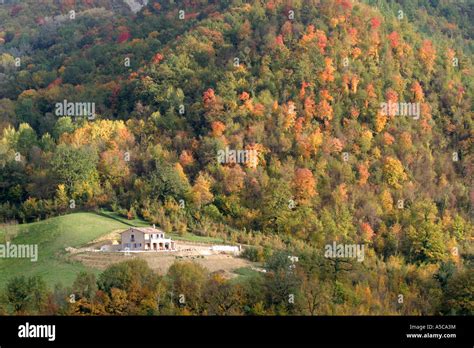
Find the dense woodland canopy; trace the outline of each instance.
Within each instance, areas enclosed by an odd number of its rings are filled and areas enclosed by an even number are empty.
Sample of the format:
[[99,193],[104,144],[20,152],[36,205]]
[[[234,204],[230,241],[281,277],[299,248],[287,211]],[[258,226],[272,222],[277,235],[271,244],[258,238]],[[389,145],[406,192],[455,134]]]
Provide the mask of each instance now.
[[[196,265],[176,264],[164,279],[151,274],[139,261],[111,267],[96,280],[88,274],[79,275],[74,290],[89,289],[74,306],[61,302],[63,287],[37,297],[38,302],[15,306],[15,312],[114,314],[473,314],[474,273],[472,268],[473,160],[473,3],[442,0],[296,0],[152,1],[135,15],[121,0],[7,1],[0,8],[0,218],[6,223],[15,220],[25,223],[82,210],[111,209],[131,219],[138,216],[167,230],[223,237],[226,241],[251,245],[244,256],[266,264],[271,272],[236,283],[208,274]],[[324,246],[333,242],[365,244],[365,262],[324,259]],[[55,105],[64,101],[95,103],[96,118],[56,116]],[[217,163],[217,152],[226,148],[258,151],[258,163]],[[41,289],[41,279],[15,278],[4,295],[11,303],[32,289]],[[381,113],[381,103],[419,103],[419,118]],[[192,297],[182,306],[176,297],[156,305],[155,296],[169,296],[170,290]],[[301,257],[295,271],[288,271],[287,254]],[[144,275],[138,280],[125,276],[136,267]],[[295,303],[288,302],[288,295],[295,294]]]

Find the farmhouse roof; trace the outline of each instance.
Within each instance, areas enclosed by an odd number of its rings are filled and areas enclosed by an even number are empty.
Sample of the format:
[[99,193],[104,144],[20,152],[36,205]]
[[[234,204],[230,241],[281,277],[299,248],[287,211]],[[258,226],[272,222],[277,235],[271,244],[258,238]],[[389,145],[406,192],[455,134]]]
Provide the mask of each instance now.
[[124,231],[120,232],[120,234],[128,231],[131,229],[138,232],[147,233],[152,233],[163,232],[162,230],[157,228],[151,227],[130,227],[130,228]]

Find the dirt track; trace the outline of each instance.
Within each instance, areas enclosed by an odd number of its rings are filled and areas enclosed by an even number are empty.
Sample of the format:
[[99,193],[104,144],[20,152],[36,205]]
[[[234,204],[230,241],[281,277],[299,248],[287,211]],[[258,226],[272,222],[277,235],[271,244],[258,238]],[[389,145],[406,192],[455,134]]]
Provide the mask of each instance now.
[[203,245],[190,244],[179,242],[177,245],[177,251],[169,252],[148,252],[128,253],[128,255],[122,252],[103,252],[77,249],[70,253],[70,258],[81,262],[86,266],[102,270],[112,264],[135,258],[140,258],[145,260],[151,268],[160,274],[165,274],[171,265],[176,262],[189,261],[195,262],[203,266],[211,272],[219,271],[223,271],[231,276],[233,270],[243,267],[251,267],[253,263],[245,259],[233,255],[214,253],[209,250],[209,246]]

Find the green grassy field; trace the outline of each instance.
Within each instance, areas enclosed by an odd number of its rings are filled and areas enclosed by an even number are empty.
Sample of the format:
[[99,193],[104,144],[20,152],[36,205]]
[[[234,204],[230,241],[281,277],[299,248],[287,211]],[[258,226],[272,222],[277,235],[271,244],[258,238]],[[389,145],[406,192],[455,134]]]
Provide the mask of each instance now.
[[100,215],[113,219],[126,225],[137,227],[149,227],[151,224],[139,218],[135,218],[131,220],[119,215],[118,213],[104,210],[101,210],[99,214]]
[[223,244],[224,240],[220,238],[195,235],[191,233],[187,233],[183,235],[181,235],[173,233],[169,233],[166,235],[175,240],[180,240],[185,241],[202,243],[217,244]]
[[261,277],[264,275],[263,274],[248,267],[244,267],[234,270],[234,271],[238,276],[232,279],[231,281],[235,284],[239,284],[248,281],[248,279],[256,277]]
[[[33,223],[16,225],[4,229],[0,228],[0,244],[5,244],[6,234],[10,243],[19,244],[38,244],[38,262],[33,262],[29,259],[8,259],[0,258],[0,288],[4,287],[8,280],[14,276],[23,275],[27,276],[40,275],[50,287],[60,282],[64,285],[71,285],[79,271],[87,270],[99,274],[98,270],[85,267],[82,263],[70,261],[67,256],[66,247],[79,247],[90,242],[99,237],[117,230],[124,230],[132,226],[149,226],[149,223],[139,219],[128,220],[112,212],[103,211],[99,213],[82,212],[56,217],[43,221]],[[222,243],[222,239],[194,235],[189,233],[181,236],[170,232],[169,236],[173,239],[187,241],[209,243]]]
[[[175,240],[179,240],[192,242],[207,243],[213,244],[218,243],[224,243],[225,241],[221,238],[212,237],[195,235],[196,234],[188,233],[182,235],[175,233],[168,233],[166,235]],[[147,227],[151,224],[139,218],[136,218],[132,220],[127,219],[114,212],[102,210],[99,214],[111,218],[130,226],[139,227]]]
[[[0,259],[0,287],[3,287],[10,278],[17,275],[23,275],[28,276],[41,275],[50,287],[59,282],[66,286],[72,284],[78,272],[87,269],[81,263],[69,261],[66,255],[65,247],[77,247],[85,244],[103,235],[113,231],[126,229],[128,226],[116,220],[93,213],[75,213],[29,224],[17,225],[8,229],[8,235],[17,235],[9,240],[13,244],[38,244],[38,262],[32,262],[28,259]],[[0,240],[3,244],[6,231],[0,230]]]

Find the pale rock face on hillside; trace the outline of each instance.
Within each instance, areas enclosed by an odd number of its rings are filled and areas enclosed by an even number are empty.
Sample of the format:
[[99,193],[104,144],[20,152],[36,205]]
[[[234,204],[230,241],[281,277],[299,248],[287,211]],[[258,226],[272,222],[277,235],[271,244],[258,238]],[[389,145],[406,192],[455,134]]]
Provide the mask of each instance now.
[[125,3],[130,7],[131,11],[135,13],[139,12],[142,8],[148,4],[148,0],[124,0]]

